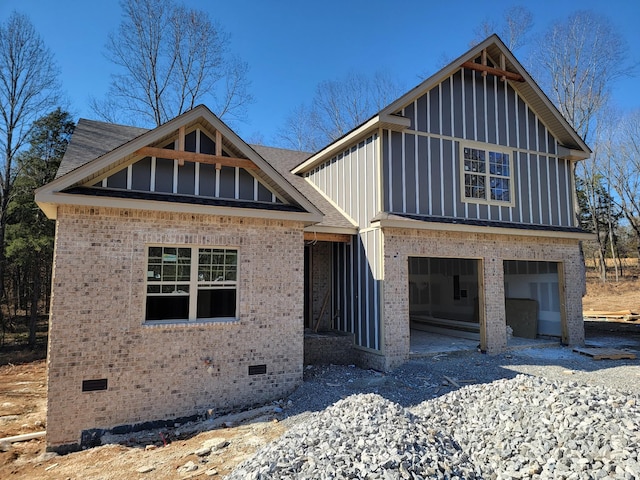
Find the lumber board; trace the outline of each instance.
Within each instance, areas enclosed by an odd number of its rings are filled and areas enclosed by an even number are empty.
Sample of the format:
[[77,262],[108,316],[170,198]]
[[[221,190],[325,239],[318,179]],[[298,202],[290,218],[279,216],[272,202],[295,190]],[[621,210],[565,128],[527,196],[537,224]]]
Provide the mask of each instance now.
[[249,159],[236,158],[182,151],[153,147],[143,147],[134,152],[138,155],[188,161],[215,165],[218,164],[225,166],[238,167],[250,170],[258,170],[258,166]]
[[578,353],[592,357],[596,360],[607,359],[617,360],[622,359],[636,359],[636,354],[622,350],[610,348],[586,347],[576,347],[572,350]]

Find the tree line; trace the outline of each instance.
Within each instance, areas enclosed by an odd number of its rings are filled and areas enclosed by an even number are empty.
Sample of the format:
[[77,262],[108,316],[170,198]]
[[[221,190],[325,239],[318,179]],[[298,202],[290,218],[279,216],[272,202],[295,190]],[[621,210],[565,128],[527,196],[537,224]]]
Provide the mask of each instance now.
[[[523,63],[583,140],[593,147],[593,157],[576,165],[580,225],[595,234],[593,243],[585,245],[586,256],[595,258],[603,280],[608,277],[607,258],[613,258],[621,269],[621,255],[640,255],[640,111],[618,113],[611,103],[611,90],[619,77],[635,74],[624,40],[607,19],[589,12],[579,12],[551,25],[538,37],[532,36],[533,14],[523,6],[506,10],[502,19],[481,21],[470,42],[471,46],[497,31],[511,50],[524,50]],[[36,346],[36,321],[48,308],[55,228],[34,203],[34,190],[53,180],[75,125],[72,116],[63,106],[55,60],[27,17],[15,11],[0,27],[0,283],[0,347],[6,333],[20,321],[28,323],[28,344]],[[252,100],[247,63],[230,53],[230,36],[204,12],[187,8],[173,0],[123,0],[121,25],[106,41],[107,56],[115,67],[106,97],[90,101],[97,118],[106,121],[153,128],[201,103],[207,103],[217,115],[226,120],[243,119]],[[272,143],[280,147],[312,152],[345,134],[402,94],[406,87],[389,73],[381,71],[370,76],[351,71],[341,78],[320,81],[310,102],[300,104],[290,112]]]

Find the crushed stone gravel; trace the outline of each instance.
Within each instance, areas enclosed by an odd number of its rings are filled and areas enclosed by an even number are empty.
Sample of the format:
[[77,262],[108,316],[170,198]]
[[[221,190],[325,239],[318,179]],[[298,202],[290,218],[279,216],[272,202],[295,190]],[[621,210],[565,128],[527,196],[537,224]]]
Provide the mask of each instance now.
[[238,467],[228,479],[407,478],[483,478],[494,479],[521,478],[560,479],[605,478],[640,479],[640,365],[638,360],[594,360],[563,347],[525,349],[494,356],[471,351],[447,353],[410,361],[389,374],[347,366],[306,367],[304,384],[283,402],[287,433]]

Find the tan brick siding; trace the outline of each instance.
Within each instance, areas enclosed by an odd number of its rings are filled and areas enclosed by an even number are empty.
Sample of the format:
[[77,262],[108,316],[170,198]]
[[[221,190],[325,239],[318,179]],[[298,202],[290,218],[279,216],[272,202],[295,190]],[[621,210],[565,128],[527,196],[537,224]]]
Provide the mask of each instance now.
[[[584,343],[584,329],[582,315],[582,297],[584,290],[584,273],[578,241],[568,239],[418,230],[390,228],[384,228],[384,290],[383,294],[384,324],[383,330],[385,363],[385,370],[396,367],[408,358],[410,341],[408,285],[408,256],[424,256],[480,259],[483,268],[484,294],[487,349],[488,353],[497,353],[506,349],[506,330],[504,296],[504,260],[524,260],[562,263],[564,271],[564,299],[568,344],[577,345]],[[379,363],[379,358],[370,356],[375,364]]]
[[[302,381],[303,359],[303,224],[295,222],[87,207],[60,207],[58,211],[50,326],[48,365],[49,369],[47,441],[49,447],[78,443],[83,430],[190,416],[212,409],[219,411],[262,402],[285,395]],[[239,253],[238,277],[239,319],[233,322],[162,325],[144,325],[146,249],[149,244],[235,247]],[[82,393],[82,380],[108,378],[108,390]],[[248,376],[248,365],[267,364],[267,375]]]

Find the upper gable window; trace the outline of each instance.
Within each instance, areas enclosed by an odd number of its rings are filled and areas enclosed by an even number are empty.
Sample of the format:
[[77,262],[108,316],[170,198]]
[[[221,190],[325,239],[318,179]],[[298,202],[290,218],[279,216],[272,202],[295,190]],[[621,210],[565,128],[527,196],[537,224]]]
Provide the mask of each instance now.
[[486,203],[500,205],[513,205],[513,195],[512,152],[494,145],[461,143],[462,179],[464,187],[462,191],[462,200],[466,202]]

